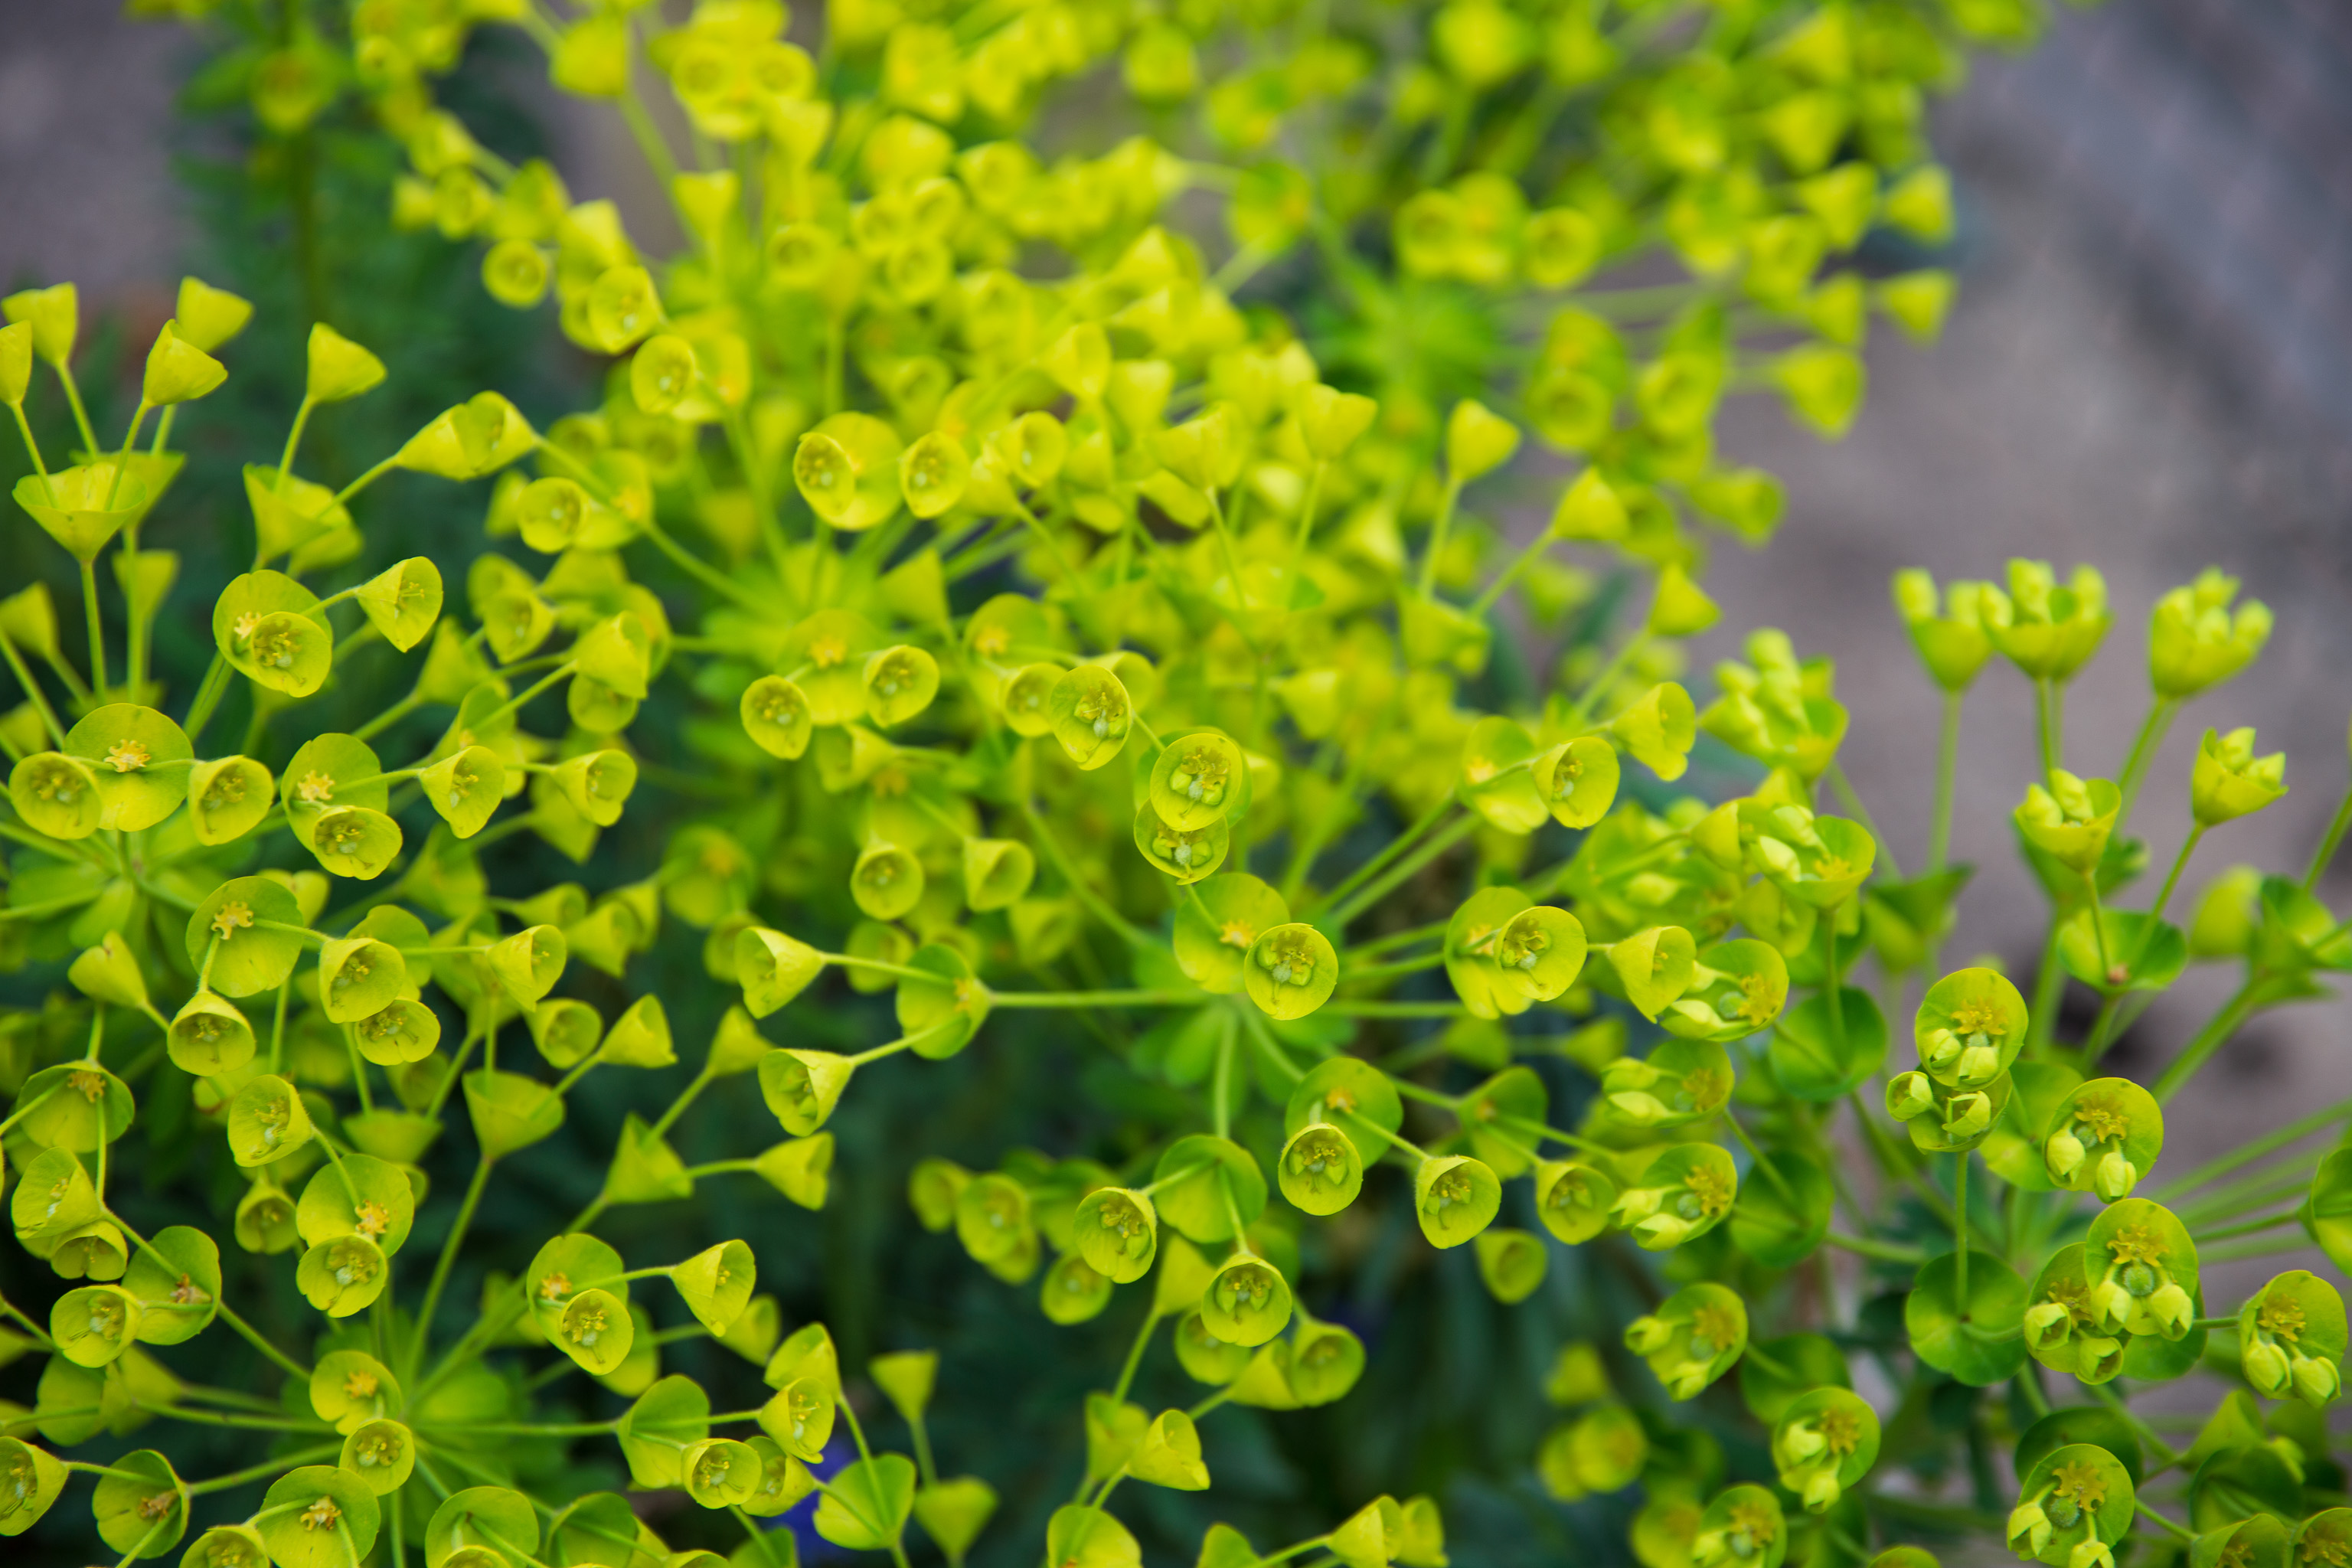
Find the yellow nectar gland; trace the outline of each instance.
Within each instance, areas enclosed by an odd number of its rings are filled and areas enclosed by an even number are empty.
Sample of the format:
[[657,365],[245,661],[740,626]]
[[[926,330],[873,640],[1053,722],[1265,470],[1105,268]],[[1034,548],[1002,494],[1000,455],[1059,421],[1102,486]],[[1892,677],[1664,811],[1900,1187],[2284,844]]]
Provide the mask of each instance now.
[[1429,1193],[1430,1205],[1434,1212],[1441,1214],[1449,1206],[1470,1203],[1473,1198],[1472,1182],[1466,1173],[1458,1168],[1443,1173],[1433,1182]]
[[355,1213],[354,1227],[358,1234],[372,1240],[381,1237],[388,1230],[391,1218],[389,1211],[381,1204],[372,1201],[365,1201],[358,1205]]
[[542,1279],[540,1288],[541,1300],[552,1302],[562,1300],[572,1293],[572,1285],[567,1275],[559,1271],[551,1273]]
[[2329,1568],[2341,1568],[2352,1554],[2352,1542],[2319,1530],[2305,1531],[2300,1548],[2301,1561],[2306,1564],[2318,1563]]
[[1295,938],[1275,942],[1262,962],[1275,983],[1307,986],[1313,982],[1316,961],[1314,952],[1304,940]]
[[68,1079],[69,1086],[80,1093],[91,1103],[95,1103],[105,1090],[107,1079],[98,1071],[84,1069],[70,1074]]
[[2047,1300],[2064,1309],[2073,1326],[2078,1328],[2093,1323],[2095,1315],[2090,1305],[2090,1293],[2088,1286],[2080,1280],[2062,1279],[2053,1283],[2046,1294]]
[[1762,1504],[1742,1501],[1730,1508],[1728,1522],[1731,1535],[1749,1540],[1759,1551],[1774,1540],[1778,1532],[1776,1522],[1771,1513]]
[[1743,998],[1735,1015],[1739,1018],[1760,1026],[1777,1016],[1777,1008],[1770,994],[1770,983],[1763,974],[1747,974],[1739,977],[1738,984]]
[[1704,1166],[1693,1172],[1685,1184],[1704,1213],[1712,1217],[1728,1211],[1736,1196],[1735,1178],[1711,1166]]
[[377,1395],[380,1384],[376,1375],[362,1370],[353,1372],[344,1380],[343,1390],[348,1398],[362,1401],[373,1399]]
[[1814,868],[1815,879],[1822,881],[1835,881],[1851,878],[1853,874],[1853,868],[1845,858],[1833,854],[1825,854],[1819,858]]
[[869,788],[877,799],[891,799],[906,795],[911,788],[911,778],[904,768],[893,764],[878,770],[869,781]]
[[813,640],[808,650],[811,661],[819,668],[830,668],[842,663],[848,654],[847,640],[838,636],[824,636]]
[[110,749],[104,760],[120,773],[125,773],[143,768],[152,760],[149,749],[133,739],[116,742]]
[[1712,1347],[1709,1354],[1717,1353],[1738,1342],[1740,1330],[1738,1321],[1730,1310],[1719,1305],[1708,1304],[1696,1309],[1692,1319],[1692,1335],[1694,1351],[1702,1343]]
[[231,900],[223,904],[213,918],[210,927],[223,942],[232,939],[237,930],[249,927],[253,924],[254,917],[249,906],[239,900]]
[[2155,1226],[2121,1226],[2106,1246],[2116,1264],[2122,1266],[2133,1264],[2158,1265],[2170,1250],[2170,1244]]
[[1861,1425],[1858,1416],[1852,1411],[1842,1407],[1830,1409],[1821,1418],[1818,1425],[1822,1439],[1830,1451],[1841,1455],[1852,1454],[1860,1443]]
[[139,1503],[137,1512],[141,1518],[151,1522],[166,1518],[173,1510],[177,1502],[176,1493],[166,1491],[149,1495]]
[[1992,1002],[1969,999],[1952,1009],[1950,1028],[1962,1037],[1979,1034],[1996,1038],[2005,1036],[2008,1026],[2007,1019],[2000,1007]]
[[337,782],[330,775],[312,769],[297,785],[297,795],[301,802],[308,805],[319,805],[332,799]]
[[2262,1331],[2291,1344],[2298,1342],[2305,1329],[2305,1314],[2302,1303],[2291,1297],[2281,1295],[2266,1300],[2256,1312],[2256,1325]]
[[307,1530],[315,1531],[330,1530],[336,1527],[342,1516],[340,1508],[331,1498],[321,1496],[299,1515],[300,1521]]
[[260,616],[257,613],[248,611],[238,616],[233,625],[234,634],[239,641],[249,639],[259,622]]
[[1238,921],[1228,921],[1220,928],[1219,940],[1223,944],[1245,950],[1255,942],[1255,933],[1244,922]]
[[208,1299],[208,1294],[195,1285],[190,1276],[183,1273],[174,1288],[170,1293],[169,1300],[177,1305],[192,1305],[199,1303]]
[[2114,1098],[2096,1097],[2084,1100],[2074,1108],[2073,1120],[2092,1136],[2090,1142],[2096,1142],[2123,1139],[2130,1131],[2129,1115]]
[[2053,1491],[2054,1496],[2063,1500],[2074,1503],[2086,1511],[2095,1511],[2105,1503],[2108,1478],[2096,1463],[2085,1462],[2077,1464],[2062,1464],[2055,1468]]
[[566,1325],[567,1336],[583,1347],[593,1347],[607,1326],[607,1315],[602,1307],[590,1306],[578,1311]]
[[1000,625],[992,625],[981,631],[974,638],[974,650],[983,657],[992,658],[1006,650],[1010,645],[1011,637],[1009,629]]

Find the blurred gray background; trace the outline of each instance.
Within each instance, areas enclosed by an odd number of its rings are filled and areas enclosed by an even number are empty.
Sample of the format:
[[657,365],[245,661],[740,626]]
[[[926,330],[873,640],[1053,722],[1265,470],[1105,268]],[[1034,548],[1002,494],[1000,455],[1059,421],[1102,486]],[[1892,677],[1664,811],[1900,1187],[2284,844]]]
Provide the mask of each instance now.
[[[1769,552],[1721,551],[1712,580],[1730,626],[1799,626],[1801,652],[1834,655],[1854,721],[1844,762],[1899,862],[1916,868],[1925,841],[1938,708],[1887,603],[1888,574],[1909,563],[1951,576],[1997,577],[2011,554],[2096,563],[2107,574],[2118,624],[2067,703],[2067,761],[2080,773],[2113,772],[2145,711],[2145,625],[2154,596],[2211,563],[2239,575],[2280,617],[2271,649],[2247,677],[2190,707],[2154,767],[2138,821],[2160,871],[2187,827],[2187,771],[2201,728],[2257,724],[2265,747],[2289,746],[2291,795],[2267,814],[2211,834],[2184,881],[2179,914],[2209,877],[2233,861],[2298,870],[2347,785],[2346,725],[2352,705],[2352,8],[2339,0],[2116,0],[2095,11],[2065,10],[2032,53],[1985,58],[1936,116],[1962,202],[1961,298],[1943,342],[1926,350],[1883,330],[1873,345],[1867,410],[1843,443],[1822,445],[1759,399],[1734,411],[1728,452],[1785,477],[1789,520]],[[77,279],[89,297],[155,309],[179,274],[170,98],[186,42],[174,26],[121,21],[107,0],[0,0],[0,281]],[[1955,855],[1984,865],[1948,958],[1990,950],[2028,966],[2039,942],[2042,902],[2011,856],[2006,816],[2034,771],[2030,690],[1996,663],[1968,703]],[[2352,1092],[2352,1008],[2328,1002],[2258,1021],[2214,1066],[2166,1168]],[[2234,982],[2220,970],[2198,973],[2136,1029],[2117,1064],[2144,1075],[2172,1053]],[[594,174],[625,166],[604,126],[564,126],[579,194],[618,194]],[[1701,662],[1737,653],[1737,631],[1706,638]],[[2322,889],[2339,903],[2352,897],[2352,858]]]

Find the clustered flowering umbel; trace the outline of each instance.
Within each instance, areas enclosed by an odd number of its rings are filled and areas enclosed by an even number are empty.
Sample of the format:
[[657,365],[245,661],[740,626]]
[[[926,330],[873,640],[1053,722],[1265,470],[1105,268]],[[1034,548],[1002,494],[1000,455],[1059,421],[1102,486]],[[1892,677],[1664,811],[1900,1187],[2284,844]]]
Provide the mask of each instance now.
[[[2210,572],[2155,605],[2148,719],[2111,777],[2068,771],[2064,687],[2102,649],[2116,610],[2093,569],[2011,562],[2000,586],[1902,574],[1895,606],[1941,696],[1950,735],[1909,877],[1852,796],[1838,761],[1850,717],[1810,632],[1761,629],[1690,694],[1680,643],[1722,614],[1697,581],[1698,524],[1760,542],[1778,523],[1778,487],[1717,460],[1722,397],[1766,385],[1833,435],[1860,395],[1873,315],[1932,336],[1950,280],[1930,270],[1868,282],[1852,255],[1875,229],[1933,241],[1949,229],[1949,188],[1925,156],[1919,89],[1955,78],[1972,13],[1761,0],[1736,10],[1457,0],[1360,28],[1345,18],[834,6],[808,54],[765,0],[509,17],[502,5],[368,5],[330,36],[254,27],[251,106],[268,135],[296,136],[354,90],[405,159],[394,218],[479,241],[484,287],[610,363],[601,402],[541,427],[492,391],[346,470],[303,437],[318,408],[367,395],[393,373],[371,349],[320,322],[276,460],[244,474],[252,561],[218,595],[207,664],[156,657],[176,557],[142,538],[174,520],[182,406],[218,390],[250,308],[188,279],[119,441],[100,440],[77,382],[71,286],[5,299],[0,373],[33,467],[13,499],[82,570],[87,641],[37,583],[0,601],[0,647],[22,701],[0,718],[10,765],[0,962],[47,968],[47,1005],[4,1016],[16,1241],[60,1281],[47,1317],[8,1309],[46,1359],[29,1418],[0,1429],[0,1533],[30,1528],[76,1471],[51,1450],[265,1404],[288,1432],[284,1463],[184,1483],[160,1448],[92,1470],[98,1533],[125,1561],[181,1552],[194,1568],[570,1559],[718,1537],[481,1467],[480,1433],[625,1464],[632,1491],[681,1490],[748,1560],[781,1557],[772,1521],[815,1494],[811,1526],[835,1547],[960,1563],[991,1523],[992,1481],[940,1472],[926,1426],[972,1372],[912,1351],[845,1368],[824,1324],[788,1322],[745,1241],[628,1258],[597,1234],[614,1209],[756,1174],[791,1205],[872,1181],[871,1142],[831,1126],[873,1077],[954,1057],[1087,1053],[1117,1125],[1073,1116],[1054,1152],[1006,1148],[992,1171],[919,1152],[909,1207],[1054,1324],[1138,1323],[1113,1388],[1090,1395],[1077,1499],[1050,1516],[1046,1560],[1133,1568],[1121,1483],[1208,1490],[1247,1450],[1222,1405],[1281,1411],[1352,1402],[1350,1425],[1381,1426],[1370,1355],[1409,1353],[1318,1314],[1401,1274],[1467,1283],[1554,1333],[1555,1247],[1583,1247],[1641,1300],[1614,1372],[1591,1343],[1560,1345],[1545,1391],[1561,1423],[1523,1457],[1563,1500],[1641,1485],[1633,1545],[1653,1565],[1780,1568],[1792,1549],[1915,1553],[1878,1464],[1884,1375],[1915,1493],[1981,1414],[2045,1411],[2016,1435],[2029,1457],[2007,1542],[2055,1568],[2109,1568],[2131,1532],[2214,1521],[2132,1473],[2155,1448],[2120,1391],[2233,1363],[2244,1386],[2199,1440],[2202,1465],[2302,1465],[2340,1390],[2343,1301],[2304,1270],[2273,1278],[2214,1346],[2200,1244],[2242,1258],[2310,1242],[2352,1265],[2352,1167],[2328,1155],[2307,1180],[2317,1117],[2139,1196],[2163,1151],[2164,1111],[2239,1026],[2352,960],[2315,887],[2336,844],[2294,876],[2226,875],[2169,923],[2192,850],[2286,788],[2250,730],[2209,728],[2185,784],[2196,825],[2152,899],[2132,890],[2142,790],[2179,709],[2222,687],[2272,628]],[[433,95],[477,24],[519,21],[564,91],[614,102],[646,138],[686,247],[649,257],[614,208],[507,162]],[[2007,825],[2050,901],[2046,968],[1946,967],[1961,703],[1996,653],[2033,685],[2039,765]],[[541,1182],[564,1159],[567,1096],[590,1071],[663,1072],[708,1028],[694,1073],[624,1125],[596,1197],[527,1258],[494,1258],[471,1226],[494,1180]],[[1200,1559],[1220,1568],[1317,1555],[1350,1568],[1446,1561],[1438,1501],[1379,1496],[1270,1553],[1207,1521]],[[1202,126],[1046,163],[1022,126],[1058,79],[1114,69],[1129,101],[1199,98]],[[2144,1087],[2094,1074],[2119,1029],[2190,963],[2243,960],[2246,984]],[[492,547],[470,561],[397,560],[373,543],[381,476],[478,485]],[[1508,559],[1479,510],[1530,435],[1573,465],[1547,522]],[[147,1158],[193,1137],[221,1210],[145,1227],[118,1205]],[[1778,1489],[1725,1469],[1672,1411],[1736,1373]],[[721,1079],[757,1088],[777,1140],[688,1158],[730,1135],[689,1113]],[[1558,668],[1507,678],[1494,611],[1580,629]],[[1665,290],[1575,290],[1658,237],[1690,280]],[[773,1392],[713,1415],[705,1338]],[[404,694],[355,711],[351,654],[380,639]],[[1318,324],[1307,340],[1251,286],[1286,257]],[[579,882],[520,885],[509,834],[588,869]],[[723,999],[648,990],[648,953],[700,964]],[[22,415],[63,394],[79,447],[61,465]],[[1746,792],[1676,793],[1697,746]],[[1440,365],[1403,352],[1418,321],[1469,356]],[[692,144],[671,148],[643,93],[677,100]],[[2340,1556],[2325,1514],[2297,1525],[2305,1558]],[[2074,1028],[2053,1005],[2069,976],[2100,1001]],[[1223,205],[1222,236],[1187,229],[1190,191]],[[1536,295],[1540,342],[1496,353]],[[1639,624],[1612,631],[1604,611],[1633,585]]]

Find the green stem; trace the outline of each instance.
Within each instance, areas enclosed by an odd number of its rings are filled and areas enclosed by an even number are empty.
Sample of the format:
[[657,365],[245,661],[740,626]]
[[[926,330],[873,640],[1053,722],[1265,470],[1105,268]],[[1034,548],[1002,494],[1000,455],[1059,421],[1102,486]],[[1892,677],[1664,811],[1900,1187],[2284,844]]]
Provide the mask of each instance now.
[[1335,926],[1344,927],[1477,829],[1482,819],[1466,813],[1340,905],[1328,909],[1327,919]]
[[2160,745],[2179,708],[2178,700],[2156,697],[2126,757],[2120,778],[2121,804],[2115,829],[2120,833],[2131,817],[2137,793],[2147,769]]
[[1944,698],[1934,810],[1929,840],[1927,872],[1940,872],[1947,864],[1953,816],[1963,692],[1948,691]]
[[2305,890],[2309,891],[2331,862],[2348,827],[2352,827],[2352,787],[2348,789],[2306,871],[2302,884]]
[[92,687],[96,694],[105,695],[108,686],[101,620],[94,569],[90,562],[80,563],[80,575],[86,609]]
[[2174,1203],[2179,1197],[2275,1150],[2307,1136],[2352,1113],[2352,1099],[2347,1099],[2264,1135],[2200,1166],[2165,1187],[2158,1195],[2161,1202]]
[[460,1208],[443,1244],[415,1324],[411,1374],[413,1379],[415,1356],[420,1355],[431,1334],[434,1318],[458,1248],[480,1199],[494,1161],[486,1150],[479,1159]]
[[2057,770],[2058,742],[2054,726],[2055,700],[2049,679],[2036,679],[2034,686],[2036,700],[2036,726],[2044,788],[2053,788],[2054,774]]
[[1460,479],[1450,476],[1443,490],[1422,562],[1418,583],[1418,595],[1425,601],[1433,598],[1437,565],[1445,545],[1462,486]]
[[0,654],[26,693],[29,701],[39,714],[58,748],[63,749],[67,731],[13,644],[4,632],[0,632]]
[[1926,1261],[1926,1255],[1920,1249],[1850,1236],[1832,1231],[1823,1237],[1827,1244],[1867,1258],[1894,1263],[1916,1266]]
[[1503,570],[1465,612],[1473,620],[1482,620],[1516,581],[1544,554],[1554,542],[1554,537],[1547,527]]
[[1954,1211],[1955,1257],[1955,1300],[1963,1321],[1967,1316],[1969,1305],[1967,1273],[1970,1245],[1967,1221],[1967,1187],[1969,1155],[1966,1150],[1957,1153],[1953,1207]]

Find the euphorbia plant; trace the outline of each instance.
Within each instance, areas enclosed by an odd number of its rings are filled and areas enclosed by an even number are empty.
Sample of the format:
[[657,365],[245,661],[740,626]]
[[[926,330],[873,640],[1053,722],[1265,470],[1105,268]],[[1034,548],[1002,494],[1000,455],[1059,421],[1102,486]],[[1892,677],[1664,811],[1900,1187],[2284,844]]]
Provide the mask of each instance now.
[[[2203,1300],[2202,1265],[2284,1247],[2296,1222],[2340,1260],[2343,1156],[2247,1166],[2333,1127],[2341,1107],[2194,1171],[2160,1176],[2164,1107],[2265,1007],[2312,994],[2352,943],[2311,890],[2352,809],[2300,879],[2231,873],[2183,929],[2165,920],[2190,849],[2284,784],[2252,735],[2217,728],[2188,789],[2198,825],[2145,910],[2124,907],[2147,856],[2129,833],[2159,742],[2180,707],[2243,669],[2269,617],[2217,574],[2165,597],[2150,627],[2150,714],[2108,780],[2063,742],[2065,686],[2109,626],[2103,584],[2012,563],[2004,586],[1898,582],[1896,598],[1958,735],[1960,697],[1996,651],[2036,684],[2040,775],[2011,825],[2051,900],[2046,942],[2022,983],[1938,953],[1967,869],[1948,862],[1953,743],[1922,868],[1905,876],[1837,764],[1847,720],[1832,669],[1776,630],[1718,671],[1703,711],[1673,674],[1676,642],[1711,626],[1678,500],[1752,537],[1769,532],[1776,492],[1712,462],[1709,417],[1723,391],[1775,383],[1817,423],[1841,426],[1859,393],[1849,350],[1871,297],[1847,250],[1874,217],[1932,232],[1941,175],[1916,164],[1916,88],[1949,58],[1927,13],[1892,5],[1568,7],[1458,4],[1414,18],[1441,70],[1406,54],[1375,91],[1375,50],[1324,14],[1216,26],[1054,7],[940,17],[836,8],[821,61],[782,37],[780,7],[705,4],[682,26],[606,8],[361,6],[348,65],[416,165],[403,214],[488,241],[484,280],[501,300],[553,294],[565,331],[607,357],[604,398],[539,429],[484,392],[334,484],[303,478],[309,416],[385,376],[371,350],[320,326],[284,445],[245,471],[253,567],[211,605],[205,671],[158,671],[150,655],[177,565],[141,529],[166,516],[179,405],[219,385],[243,303],[192,279],[151,353],[130,427],[38,454],[16,499],[76,559],[87,626],[79,659],[45,588],[0,605],[0,647],[26,696],[0,723],[11,759],[6,950],[48,966],[49,999],[7,1014],[12,1349],[44,1358],[0,1442],[0,1531],[32,1529],[80,1468],[107,1548],[127,1560],[180,1551],[194,1568],[789,1561],[782,1515],[859,1552],[1132,1565],[1172,1516],[1120,1490],[1205,1489],[1246,1462],[1227,1406],[1379,1422],[1368,1366],[1391,1352],[1349,1283],[1370,1277],[1360,1242],[1475,1279],[1522,1320],[1555,1321],[1561,1248],[1598,1260],[1641,1299],[1603,1349],[1563,1345],[1545,1393],[1574,1414],[1513,1462],[1574,1500],[1640,1487],[1630,1548],[1649,1568],[1891,1559],[1970,1528],[2077,1568],[2135,1538],[2197,1560],[2336,1560],[2325,1428],[2346,1345],[2340,1299],[2316,1276],[2278,1275],[2233,1316]],[[1061,1426],[1084,1438],[1083,1472],[933,1453],[934,1381],[976,1374],[918,1350],[846,1366],[822,1322],[786,1324],[759,1270],[781,1219],[627,1258],[597,1231],[726,1176],[816,1209],[883,1165],[835,1167],[834,1122],[877,1082],[1053,1040],[1092,1053],[1121,1088],[1117,1111],[1054,1124],[1046,1151],[1001,1136],[977,1170],[928,1147],[888,1152],[916,1226],[945,1236],[1058,1326],[1116,1316],[1125,1354]],[[430,103],[468,25],[515,19],[544,45],[560,86],[616,103],[646,142],[691,247],[648,266],[608,204],[573,204],[544,166],[509,169]],[[1144,142],[1047,168],[1013,137],[1043,83],[1118,52],[1146,104],[1192,90],[1198,35],[1257,60],[1206,95],[1210,133],[1248,169]],[[1265,1552],[1226,1522],[1205,1530],[1204,1563],[1440,1563],[1438,1503],[1382,1473]],[[504,1192],[548,1178],[571,1107],[629,1079],[610,1161],[576,1215],[457,1292],[470,1240]],[[369,492],[404,469],[484,489],[490,548],[470,560],[355,565],[401,521]],[[2122,1029],[2195,960],[2243,958],[2242,987],[2152,1086],[2098,1074]],[[1554,679],[1507,680],[1493,611],[1589,601],[1610,568],[1643,611]],[[1522,292],[1664,234],[1693,275],[1664,290],[1588,289],[1550,311],[1524,376],[1487,335]],[[1507,563],[1484,562],[1469,508],[1508,484],[1524,428],[1580,460],[1552,486],[1549,523]],[[37,360],[79,411],[70,289],[7,301],[0,398],[21,414]],[[206,1223],[142,1226],[124,1194],[176,1120],[200,1128]],[[315,113],[346,79],[320,34],[278,36],[248,63],[265,119]],[[2118,1392],[2203,1365],[2242,1381],[2185,1449]],[[723,989],[698,1067],[666,1099],[693,991],[646,984],[656,948],[685,944]],[[141,1429],[248,1430],[279,1451],[184,1483],[162,1447],[120,1451]],[[1213,273],[1165,205],[1193,187],[1222,192],[1238,251]],[[730,1083],[777,1134],[688,1163]],[[242,1338],[273,1369],[253,1388],[207,1382],[198,1343]],[[648,858],[612,847],[643,782],[672,802]],[[2015,1494],[1979,1465],[1965,1497],[1923,1500],[1961,1449],[2008,1452]],[[637,93],[666,76],[694,132],[684,168]],[[1946,286],[1914,275],[1877,287],[1890,312],[1929,324]],[[529,836],[584,881],[521,879],[498,840]],[[1678,795],[1701,732],[1745,783]],[[404,671],[405,695],[355,707],[353,670]],[[1970,5],[1950,15],[1978,32],[2013,27],[2022,8]],[[2079,1038],[2059,1027],[2063,987],[2098,999]],[[989,1528],[1013,1483],[1035,1530]]]

